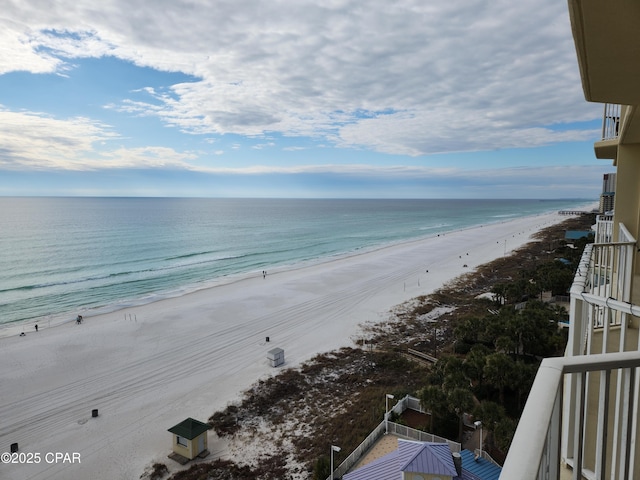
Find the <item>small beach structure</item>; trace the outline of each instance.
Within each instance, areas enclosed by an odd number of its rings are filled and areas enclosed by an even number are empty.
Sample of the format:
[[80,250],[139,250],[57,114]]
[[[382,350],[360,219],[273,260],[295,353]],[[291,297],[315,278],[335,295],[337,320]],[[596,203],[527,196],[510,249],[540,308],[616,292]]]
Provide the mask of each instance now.
[[267,357],[271,366],[273,367],[277,367],[284,364],[284,350],[280,348],[275,348],[268,351]]
[[172,433],[172,446],[173,452],[168,456],[179,463],[184,464],[197,457],[205,458],[209,453],[207,439],[207,432],[211,426],[190,417],[167,430]]

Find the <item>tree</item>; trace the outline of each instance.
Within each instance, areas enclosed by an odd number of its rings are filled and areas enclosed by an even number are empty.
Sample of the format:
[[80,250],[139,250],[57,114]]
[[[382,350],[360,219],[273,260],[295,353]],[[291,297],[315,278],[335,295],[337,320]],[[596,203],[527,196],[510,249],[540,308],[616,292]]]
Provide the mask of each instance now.
[[496,349],[501,350],[512,351],[511,345],[506,345],[511,342],[503,341],[499,347],[497,344],[497,340],[501,337],[505,337],[508,339],[512,339],[511,323],[513,317],[518,314],[513,306],[505,306],[500,309],[498,315],[492,315],[485,317],[485,321],[484,336],[487,342],[493,343]]
[[489,433],[484,437],[488,445],[492,446],[495,444],[494,439],[495,436],[494,431],[497,424],[503,420],[506,415],[505,408],[493,401],[485,400],[475,407],[474,412],[474,417],[482,421],[483,426]]
[[491,353],[490,349],[484,345],[480,344],[476,344],[469,352],[466,356],[463,362],[463,369],[466,377],[474,383],[481,383],[483,379],[484,366],[486,361],[486,356]]
[[506,353],[507,354],[516,353],[517,347],[517,343],[512,337],[507,335],[504,335],[497,338],[494,343],[495,349],[498,352]]
[[500,306],[504,305],[506,298],[506,284],[502,283],[496,283],[491,289],[491,294],[493,292],[496,303]]
[[429,425],[430,432],[433,432],[433,424],[434,416],[442,414],[446,409],[447,403],[446,395],[440,386],[434,385],[428,385],[420,390],[418,394],[422,407],[430,413],[430,427]]
[[465,318],[454,330],[454,335],[457,341],[472,344],[478,343],[480,335],[484,329],[482,319],[475,317],[471,317],[469,318]]
[[531,301],[526,304],[524,309],[519,312],[517,316],[513,321],[513,332],[517,336],[520,349],[520,353],[538,356],[548,356],[554,354],[557,350],[562,342],[557,326],[558,322],[563,318],[564,311],[556,306],[552,306],[542,302],[536,301]]
[[485,380],[499,390],[500,403],[504,405],[504,391],[506,387],[510,385],[513,369],[514,362],[508,355],[501,353],[494,353],[486,357],[486,362],[484,370]]
[[458,441],[462,441],[463,427],[463,417],[466,412],[470,412],[474,405],[474,397],[470,390],[465,388],[457,387],[447,393],[447,400],[449,404],[449,410],[457,416],[459,424]]
[[518,410],[522,410],[522,397],[530,391],[538,369],[538,364],[527,364],[522,361],[517,361],[514,366],[514,372],[512,384],[518,395]]
[[575,266],[571,265],[567,265],[557,260],[552,262],[548,262],[538,266],[534,274],[536,281],[546,290],[550,290],[553,295],[565,295],[572,283],[574,278]]
[[468,380],[464,375],[462,369],[462,359],[452,355],[443,355],[436,363],[430,375],[430,383],[440,385],[446,390],[453,388],[456,386],[464,386],[469,384]]
[[494,432],[496,444],[499,449],[503,452],[507,452],[512,441],[514,436],[517,425],[516,421],[509,417],[505,416],[496,424]]
[[457,364],[457,368],[448,372],[443,380],[442,387],[446,393],[456,388],[468,388],[470,385],[470,380],[465,374],[462,361]]
[[505,289],[506,299],[507,303],[516,303],[522,300],[525,296],[527,291],[527,287],[528,281],[522,278],[520,278],[506,285],[506,291]]
[[493,401],[485,400],[475,407],[474,412],[474,416],[482,421],[484,426],[492,430],[497,423],[502,420],[502,418],[506,416],[505,408]]

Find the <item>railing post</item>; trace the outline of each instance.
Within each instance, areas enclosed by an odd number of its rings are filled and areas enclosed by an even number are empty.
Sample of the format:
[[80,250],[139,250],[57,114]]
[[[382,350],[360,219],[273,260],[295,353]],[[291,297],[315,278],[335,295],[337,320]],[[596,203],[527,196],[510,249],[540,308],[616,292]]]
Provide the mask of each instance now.
[[575,411],[575,419],[574,423],[576,427],[573,433],[574,440],[573,457],[573,480],[582,480],[582,468],[583,446],[584,433],[585,411],[585,402],[586,404],[585,394],[586,372],[574,373],[577,379],[576,392],[578,405]]
[[[632,423],[633,416],[632,411],[633,398],[631,394],[623,396],[622,406],[621,443],[621,448],[619,466],[620,464],[620,476],[617,478],[631,478],[629,469],[631,453]],[[635,390],[635,368],[629,368],[619,372],[622,376],[624,385],[624,391],[630,393]]]
[[611,382],[611,370],[601,371],[598,406],[602,407],[598,409],[597,432],[597,438],[601,439],[596,443],[595,472],[600,472],[600,478],[604,479],[606,475],[606,470],[608,429],[609,394]]
[[[640,374],[640,369],[635,368],[636,376],[635,387],[633,390],[633,394],[631,406],[632,416],[631,423],[632,427],[631,438],[631,445],[637,445],[638,428],[638,418],[640,414],[639,410],[640,406],[640,381],[638,381],[638,374]],[[634,454],[632,454],[630,459],[629,466],[629,472],[635,472],[636,458]]]

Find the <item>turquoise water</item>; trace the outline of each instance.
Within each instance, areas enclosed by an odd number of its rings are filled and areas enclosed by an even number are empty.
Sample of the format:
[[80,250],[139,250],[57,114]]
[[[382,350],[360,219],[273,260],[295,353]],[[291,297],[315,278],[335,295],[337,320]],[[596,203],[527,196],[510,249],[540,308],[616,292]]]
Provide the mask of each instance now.
[[230,276],[268,270],[467,227],[585,205],[586,200],[360,200],[118,198],[5,198],[0,199],[0,323],[64,317],[74,318],[77,313],[109,310],[184,293]]

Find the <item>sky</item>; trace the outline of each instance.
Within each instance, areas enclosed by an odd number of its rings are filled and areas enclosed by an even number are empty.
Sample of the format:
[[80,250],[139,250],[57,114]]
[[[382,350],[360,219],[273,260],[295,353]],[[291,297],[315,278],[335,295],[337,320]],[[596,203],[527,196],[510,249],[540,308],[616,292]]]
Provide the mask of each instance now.
[[0,195],[381,198],[599,198],[603,174],[614,171],[610,160],[596,160],[592,149],[601,132],[602,106],[584,101],[566,2],[551,0],[393,0],[45,0],[0,0]]

